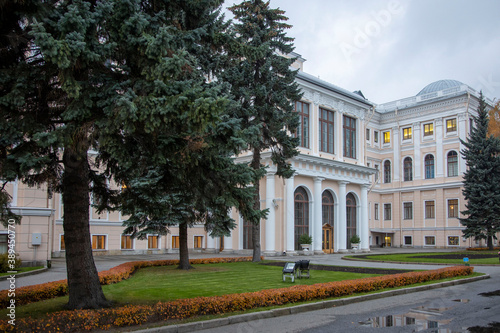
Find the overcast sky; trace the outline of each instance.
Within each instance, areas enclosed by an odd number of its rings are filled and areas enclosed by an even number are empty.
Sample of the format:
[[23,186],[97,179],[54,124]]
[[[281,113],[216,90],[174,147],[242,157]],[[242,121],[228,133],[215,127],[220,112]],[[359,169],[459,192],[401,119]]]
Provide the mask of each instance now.
[[[415,95],[428,84],[441,79],[451,79],[460,81],[483,93],[487,98],[500,100],[500,0],[325,0],[271,0],[271,7],[284,9],[292,27],[287,34],[294,38],[295,51],[305,58],[304,71],[350,91],[361,90],[366,98],[376,103],[383,103]],[[241,2],[237,0],[226,0],[225,6]]]

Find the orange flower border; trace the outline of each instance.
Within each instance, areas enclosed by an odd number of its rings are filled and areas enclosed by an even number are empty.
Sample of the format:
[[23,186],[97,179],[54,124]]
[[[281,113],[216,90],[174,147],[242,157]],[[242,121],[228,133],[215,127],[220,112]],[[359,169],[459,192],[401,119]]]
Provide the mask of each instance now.
[[27,318],[16,320],[16,326],[9,325],[7,320],[0,321],[0,331],[9,332],[19,331],[26,332],[52,332],[56,331],[75,332],[98,330],[107,330],[112,328],[137,325],[172,320],[178,320],[203,315],[214,315],[257,308],[344,296],[390,288],[405,286],[418,283],[443,279],[459,276],[465,276],[473,274],[473,267],[465,266],[455,266],[440,269],[405,273],[360,279],[316,284],[312,285],[297,285],[286,288],[272,289],[246,293],[209,297],[201,297],[163,302],[152,305],[138,305],[96,310],[81,310],[56,312],[38,320]]
[[[490,248],[485,247],[476,247],[474,248],[468,248],[465,250],[470,251],[492,251],[488,249]],[[494,247],[493,251],[500,250],[500,247]]]

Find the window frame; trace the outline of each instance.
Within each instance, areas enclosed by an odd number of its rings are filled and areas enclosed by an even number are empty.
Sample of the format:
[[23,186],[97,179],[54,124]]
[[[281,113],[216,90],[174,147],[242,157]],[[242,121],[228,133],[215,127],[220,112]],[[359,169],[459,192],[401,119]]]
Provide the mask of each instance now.
[[[409,235],[404,235],[403,238],[403,245],[406,246],[413,246],[413,236]],[[408,237],[410,239],[410,243],[408,244],[406,240],[407,240]]]
[[423,124],[423,136],[426,137],[432,137],[434,134],[434,123],[432,122],[428,123]]
[[[451,235],[447,236],[447,246],[454,246],[459,247],[460,245],[460,237],[455,235]],[[456,241],[456,244],[450,244],[450,241],[453,237]]]
[[392,182],[391,167],[391,161],[389,160],[388,160],[384,161],[384,182],[386,184],[387,184]]
[[[160,237],[159,235],[155,235],[149,234],[151,235],[147,235],[148,249],[160,249]],[[152,239],[156,240],[156,246],[154,247],[149,246],[151,245],[152,241],[149,240]]]
[[374,203],[374,220],[379,220],[379,203]]
[[374,131],[374,143],[378,143],[379,141],[379,131]]
[[357,142],[356,137],[357,133],[356,122],[356,118],[351,117],[343,114],[343,156],[349,158],[356,159],[357,153],[357,148],[356,150]]
[[200,235],[194,235],[193,238],[193,248],[196,249],[201,249],[205,248],[203,246],[204,236]]
[[[451,198],[453,199],[447,199],[447,217],[450,218],[459,218],[459,200],[457,199]],[[455,214],[452,213],[454,212]]]
[[412,220],[413,218],[413,202],[409,201],[410,202],[403,202],[403,219],[406,220]]
[[[334,154],[335,152],[335,112],[331,110],[324,108],[320,107],[319,110],[319,150],[323,152]],[[326,142],[324,142],[325,135],[323,126],[326,126]],[[324,146],[326,144],[327,148],[328,149],[324,150]],[[323,117],[326,112],[326,119]],[[331,120],[329,119],[331,115]]]
[[[408,156],[403,159],[403,167],[404,173],[403,171],[404,181],[413,181],[413,159],[410,157]],[[409,161],[409,163],[406,162]]]
[[[133,250],[134,248],[134,240],[131,236],[130,234],[123,235],[123,233],[120,238],[120,242],[121,250]],[[126,246],[130,245],[130,247],[124,247],[124,236],[125,238],[125,244]]]
[[[424,237],[424,247],[427,246],[431,246],[435,247],[436,245],[436,236],[434,235],[427,235],[425,236]],[[429,240],[432,239],[432,244],[427,244],[427,240]]]
[[[301,147],[309,149],[310,147],[310,104],[306,102],[300,101],[296,101],[295,106],[295,112],[297,112],[299,116],[299,125],[295,133],[295,137],[298,137],[300,140],[299,147]],[[307,112],[304,112],[304,106],[307,106]],[[298,111],[298,105],[301,104],[300,111]]]
[[[424,158],[424,165],[425,179],[435,179],[435,158],[433,154],[426,154]],[[432,164],[429,162],[432,161]],[[429,160],[428,158],[429,156]]]
[[91,237],[92,250],[95,251],[102,251],[107,250],[107,235],[105,234],[92,234]]
[[402,129],[403,133],[403,139],[404,141],[413,139],[412,138],[412,127],[410,126],[411,127],[406,127]]
[[392,219],[392,204],[390,203],[384,203],[384,221],[391,221]]
[[178,235],[171,235],[171,248],[174,249],[180,249],[180,236]]
[[436,214],[435,207],[435,200],[425,200],[424,203],[424,219],[435,219]]
[[384,131],[383,134],[383,144],[386,145],[390,144],[391,142],[391,131]]
[[[446,133],[450,133],[457,132],[457,118],[449,118],[451,119],[446,119]],[[451,124],[451,126],[448,125]]]
[[[450,177],[457,177],[458,175],[458,153],[454,150],[452,150],[447,153],[447,176]],[[454,153],[454,154],[450,159],[450,154],[451,154]],[[455,159],[451,161],[451,158],[453,158]]]

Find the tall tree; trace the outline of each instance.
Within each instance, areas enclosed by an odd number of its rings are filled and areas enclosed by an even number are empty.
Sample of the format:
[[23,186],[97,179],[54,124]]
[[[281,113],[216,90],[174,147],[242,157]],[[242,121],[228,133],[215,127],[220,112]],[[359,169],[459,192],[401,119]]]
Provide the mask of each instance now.
[[[229,8],[234,15],[235,20],[234,29],[237,41],[230,51],[235,60],[234,65],[223,73],[223,78],[232,85],[231,91],[240,105],[236,112],[237,117],[241,119],[243,127],[248,129],[247,144],[253,155],[250,165],[256,170],[261,170],[266,167],[261,164],[261,153],[269,148],[272,153],[272,161],[277,169],[277,175],[286,178],[294,174],[288,159],[298,154],[298,139],[291,136],[289,132],[294,133],[299,123],[298,117],[294,110],[294,102],[300,100],[301,96],[298,86],[295,81],[296,72],[290,68],[295,59],[286,57],[294,51],[293,39],[286,36],[286,32],[291,26],[285,23],[288,19],[280,9],[271,9],[269,1],[255,0],[249,0]],[[260,261],[260,219],[252,221],[253,261]],[[254,179],[254,209],[260,209],[260,177]]]
[[466,217],[460,219],[461,223],[465,226],[463,233],[466,238],[473,237],[477,240],[486,238],[489,249],[493,249],[493,239],[496,233],[500,231],[500,139],[488,134],[488,126],[489,120],[487,106],[481,92],[479,99],[478,115],[474,119],[474,126],[468,140],[462,142],[465,147],[461,152],[465,159],[468,168],[464,175],[464,187],[463,192],[466,203],[466,210],[461,213]]
[[[262,212],[256,211],[249,205],[251,190],[248,186],[253,180],[255,171],[247,166],[235,164],[232,156],[236,156],[246,144],[242,137],[244,130],[240,125],[241,121],[230,115],[229,110],[233,107],[228,94],[228,85],[220,80],[207,80],[224,69],[225,59],[223,51],[229,37],[225,32],[227,26],[220,14],[221,0],[191,1],[173,1],[167,4],[156,3],[155,10],[167,12],[170,20],[175,23],[166,36],[147,32],[146,36],[149,45],[144,49],[139,71],[150,73],[147,77],[137,77],[127,88],[128,93],[123,95],[116,110],[118,118],[128,121],[122,124],[114,115],[105,127],[115,134],[98,141],[108,147],[100,156],[100,160],[107,168],[106,174],[126,186],[117,203],[124,214],[129,215],[124,232],[143,239],[149,234],[165,235],[173,225],[179,227],[180,251],[180,269],[190,269],[187,239],[188,228],[202,222],[211,236],[228,235],[235,222],[228,217],[228,209],[236,206],[246,216],[261,216]],[[126,114],[147,108],[149,116],[131,120]],[[135,40],[124,41],[130,48],[129,53],[134,55],[134,49],[143,47],[140,40],[135,44]],[[113,202],[102,201],[102,209],[112,208]],[[168,59],[167,63],[158,59]]]

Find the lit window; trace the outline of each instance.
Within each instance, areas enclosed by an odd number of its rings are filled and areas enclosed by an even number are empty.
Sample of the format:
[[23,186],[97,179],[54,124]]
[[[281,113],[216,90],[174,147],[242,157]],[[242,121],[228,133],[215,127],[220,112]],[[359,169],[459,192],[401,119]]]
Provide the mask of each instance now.
[[129,235],[121,235],[121,249],[132,249],[133,247],[133,241],[131,236]]
[[384,144],[389,143],[390,143],[390,131],[385,131],[387,132],[383,132],[383,142]]
[[449,132],[453,132],[457,130],[456,118],[452,118],[454,119],[450,119],[446,120],[446,129],[447,133]]
[[158,236],[156,235],[148,235],[147,240],[148,238],[148,249],[158,249]]
[[451,218],[458,218],[458,199],[452,199],[448,200],[448,217]]
[[459,237],[457,236],[448,236],[448,245],[451,246],[458,246],[459,244]]
[[176,249],[180,248],[180,243],[179,236],[172,236],[172,249]]
[[203,236],[194,236],[194,248],[202,248],[203,246]]
[[92,249],[95,250],[105,250],[106,248],[106,236],[104,235],[92,235]]
[[410,127],[406,127],[408,128],[403,128],[403,140],[408,140],[412,138],[412,128]]
[[426,219],[430,219],[435,218],[435,205],[434,201],[425,201],[425,217]]
[[424,136],[432,136],[433,134],[433,123],[430,123],[422,125],[424,126]]

